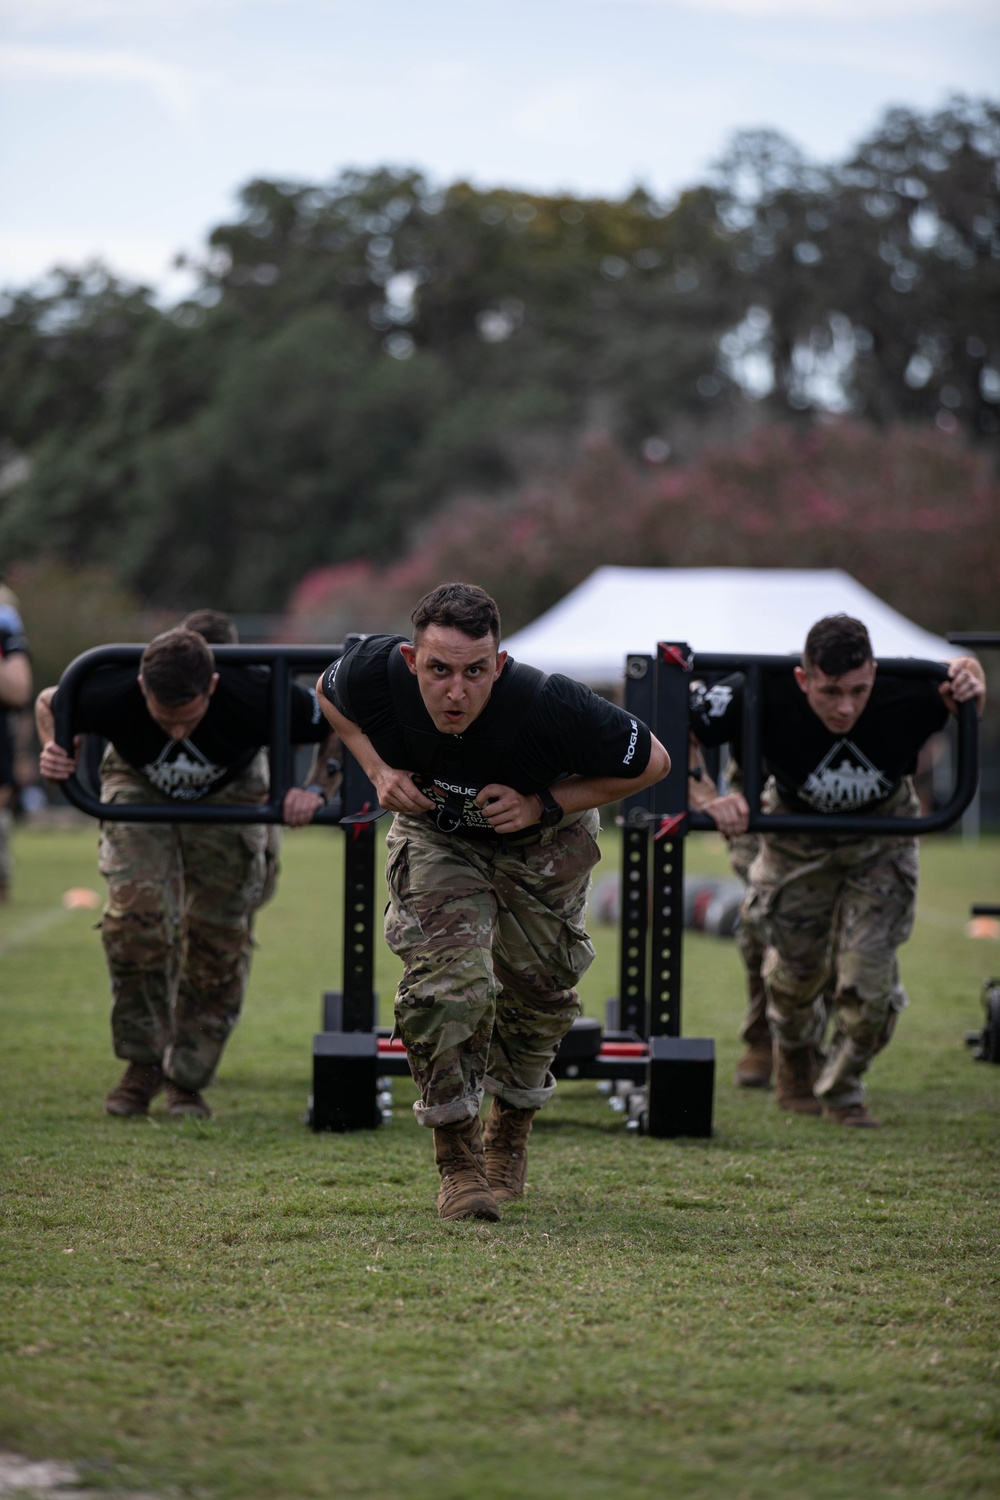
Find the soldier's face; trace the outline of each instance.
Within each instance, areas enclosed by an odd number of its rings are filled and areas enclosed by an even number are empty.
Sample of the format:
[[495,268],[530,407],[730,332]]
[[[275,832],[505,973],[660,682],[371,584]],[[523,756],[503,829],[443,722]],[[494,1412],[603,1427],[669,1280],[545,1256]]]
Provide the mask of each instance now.
[[150,717],[172,740],[180,741],[192,734],[206,714],[218,680],[218,674],[214,674],[208,691],[180,704],[168,705],[162,704],[148,688],[140,674],[139,682]]
[[443,733],[462,734],[482,712],[506,660],[506,652],[499,652],[492,636],[472,639],[456,628],[430,624],[424,629],[415,645],[402,644],[401,651],[411,671],[417,678],[423,702],[436,728]]
[[871,695],[876,673],[876,663],[870,660],[862,666],[839,676],[829,676],[817,668],[795,667],[795,677],[812,710],[830,732],[839,735],[846,734],[855,726]]

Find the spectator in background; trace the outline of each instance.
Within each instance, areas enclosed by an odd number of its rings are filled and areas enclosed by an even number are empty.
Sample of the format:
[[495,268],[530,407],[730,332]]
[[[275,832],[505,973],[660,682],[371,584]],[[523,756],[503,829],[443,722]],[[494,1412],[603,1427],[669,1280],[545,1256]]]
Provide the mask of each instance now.
[[9,900],[13,874],[11,839],[13,820],[12,808],[17,792],[14,764],[14,738],[13,721],[15,713],[29,705],[31,700],[32,680],[30,657],[16,596],[5,586],[0,585],[0,904]]

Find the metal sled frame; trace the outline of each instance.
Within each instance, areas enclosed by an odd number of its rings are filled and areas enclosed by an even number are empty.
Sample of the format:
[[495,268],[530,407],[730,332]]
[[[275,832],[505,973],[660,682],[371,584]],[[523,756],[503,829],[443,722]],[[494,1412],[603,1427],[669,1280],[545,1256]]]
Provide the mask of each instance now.
[[[978,771],[977,718],[974,703],[960,705],[956,785],[946,806],[926,818],[903,819],[873,815],[776,815],[760,812],[760,685],[763,672],[791,672],[798,658],[731,654],[694,654],[686,643],[659,643],[655,656],[629,655],[626,664],[625,710],[646,722],[668,751],[674,770],[666,780],[625,800],[622,807],[623,833],[618,996],[608,1002],[606,1030],[584,1021],[570,1032],[552,1067],[558,1077],[632,1081],[636,1086],[630,1105],[631,1123],[654,1137],[711,1136],[715,1060],[713,1039],[681,1036],[684,840],[690,830],[715,830],[710,818],[687,809],[691,675],[715,677],[741,671],[745,676],[743,775],[751,830],[911,836],[951,827],[974,796]],[[313,821],[345,827],[345,857],[343,985],[323,997],[323,1030],[314,1037],[312,1093],[307,1119],[314,1131],[369,1129],[380,1125],[379,1080],[409,1073],[404,1050],[377,1021],[374,981],[375,823],[367,817],[378,809],[374,789],[351,755],[344,753],[343,808],[322,808]],[[64,784],[68,799],[82,811],[107,821],[281,823],[281,802],[291,783],[288,685],[294,671],[319,670],[342,654],[344,646],[213,646],[218,661],[269,666],[272,692],[271,795],[267,804],[226,806],[102,805],[73,777]],[[100,647],[77,658],[63,675],[56,704],[56,738],[66,749],[72,746],[74,704],[82,677],[104,662],[139,662],[141,644]],[[940,682],[947,673],[940,663],[907,659],[879,661],[882,671]]]
[[[630,655],[626,664],[625,709],[647,722],[669,753],[674,772],[662,782],[624,801],[619,994],[608,1006],[609,1024],[619,1028],[609,1035],[642,1038],[649,1046],[650,1075],[645,1096],[629,1105],[641,1128],[655,1135],[711,1134],[708,1064],[712,1041],[681,1039],[684,840],[690,830],[716,830],[711,818],[687,808],[687,772],[690,731],[690,684],[694,677],[713,679],[736,672],[744,674],[743,759],[744,796],[750,808],[749,828],[754,831],[821,832],[828,834],[912,836],[951,827],[974,796],[978,772],[978,722],[974,703],[960,705],[956,786],[946,806],[929,816],[903,820],[879,815],[768,814],[760,811],[761,682],[763,673],[791,673],[799,657],[693,652],[688,644],[660,642],[655,656]],[[879,659],[880,671],[934,682],[944,680],[948,670],[938,662]],[[688,1082],[674,1101],[665,1090],[668,1062],[672,1064],[675,1085],[682,1076]]]

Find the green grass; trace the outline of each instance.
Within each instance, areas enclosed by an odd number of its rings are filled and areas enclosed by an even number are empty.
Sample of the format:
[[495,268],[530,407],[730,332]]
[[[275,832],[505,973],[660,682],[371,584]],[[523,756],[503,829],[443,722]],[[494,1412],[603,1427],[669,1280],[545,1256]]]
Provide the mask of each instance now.
[[[1000,842],[926,841],[919,927],[903,958],[912,1006],[871,1075],[871,1106],[887,1128],[855,1134],[779,1112],[770,1098],[732,1087],[742,984],[733,943],[692,935],[685,945],[685,1033],[717,1038],[716,1130],[711,1141],[663,1141],[631,1136],[591,1084],[563,1084],[533,1133],[529,1195],[496,1225],[439,1223],[429,1136],[411,1121],[412,1086],[397,1079],[393,1122],[380,1132],[316,1137],[302,1124],[322,989],[339,984],[340,834],[309,830],[288,839],[280,894],[264,913],[246,1013],[226,1053],[207,1122],[110,1120],[101,1099],[120,1071],[107,1042],[107,987],[94,913],[63,911],[60,894],[70,885],[97,887],[95,830],[21,831],[14,902],[0,911],[2,1254],[0,1277],[0,1446],[80,1463],[89,1485],[224,1500],[402,1496],[414,1500],[652,1497],[983,1497],[996,1495],[1000,1435],[998,1305],[1000,1068],[972,1062],[962,1035],[981,1024],[981,979],[1000,970],[1000,944],[965,937],[968,903],[1000,896]],[[586,982],[586,1006],[596,1016],[615,987],[617,934],[595,923],[598,958]],[[689,868],[725,869],[718,839],[690,840]],[[387,1016],[394,960],[380,951],[378,981]]]

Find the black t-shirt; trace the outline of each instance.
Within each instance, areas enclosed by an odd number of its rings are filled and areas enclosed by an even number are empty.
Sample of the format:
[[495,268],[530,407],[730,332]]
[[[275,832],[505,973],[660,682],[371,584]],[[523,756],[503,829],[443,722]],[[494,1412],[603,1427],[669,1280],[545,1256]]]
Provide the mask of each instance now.
[[[935,683],[878,672],[870,697],[858,721],[846,736],[827,731],[794,679],[790,665],[788,673],[764,673],[761,685],[761,753],[765,774],[773,775],[782,800],[791,811],[831,814],[873,811],[897,790],[903,777],[915,770],[916,756],[928,737],[943,727],[949,713]],[[743,677],[738,673],[708,688],[696,684],[691,694],[691,728],[703,745],[732,744],[737,760],[742,764]]]
[[[0,659],[19,654],[30,655],[20,616],[12,605],[0,603]],[[13,739],[11,727],[12,711],[0,703],[0,787],[14,786]]]
[[462,827],[493,832],[474,801],[482,787],[496,781],[525,795],[540,792],[569,774],[634,778],[648,766],[652,738],[646,725],[582,685],[562,675],[545,676],[508,659],[481,714],[461,735],[438,732],[424,705],[417,681],[399,651],[403,636],[372,635],[354,645],[323,674],[322,690],[331,703],[363,730],[386,765],[420,776],[424,793],[437,801],[445,800],[429,786],[431,781],[451,795],[455,809],[460,802]]
[[30,655],[28,644],[20,617],[16,609],[11,605],[0,603],[0,657],[7,657],[19,653]]
[[[138,682],[136,665],[107,664],[97,668],[81,683],[74,716],[73,731],[95,733],[107,738],[125,761],[143,773],[161,794],[178,801],[196,801],[216,791],[247,769],[259,749],[270,741],[271,685],[267,669],[218,664],[219,680],[204,717],[189,737],[174,742],[150,717]],[[294,744],[322,742],[329,730],[313,690],[291,685],[290,736]]]

